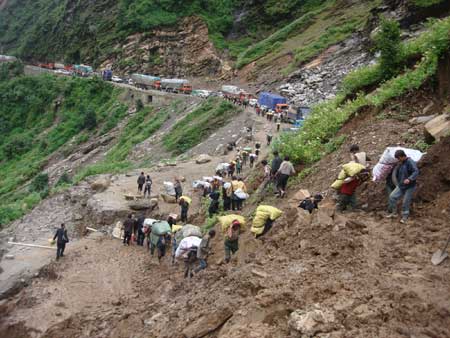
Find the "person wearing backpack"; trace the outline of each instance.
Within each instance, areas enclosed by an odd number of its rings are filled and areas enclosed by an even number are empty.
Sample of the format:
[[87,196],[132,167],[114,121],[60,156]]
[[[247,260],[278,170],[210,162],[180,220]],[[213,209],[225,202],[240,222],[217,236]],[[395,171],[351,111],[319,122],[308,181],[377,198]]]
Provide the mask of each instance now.
[[58,229],[57,230],[53,238],[54,242],[56,238],[57,240],[57,251],[56,260],[59,260],[59,258],[64,256],[65,245],[69,242],[67,231],[65,228],[65,224],[63,223],[62,223],[60,228]]
[[144,194],[144,199],[147,195],[148,198],[150,198],[152,183],[152,178],[151,180],[150,175],[147,175],[145,183]]
[[240,232],[241,225],[239,221],[238,220],[234,220],[231,224],[226,233],[224,243],[225,259],[225,263],[229,263],[231,259],[231,254],[235,254],[238,251],[239,247],[238,243]]

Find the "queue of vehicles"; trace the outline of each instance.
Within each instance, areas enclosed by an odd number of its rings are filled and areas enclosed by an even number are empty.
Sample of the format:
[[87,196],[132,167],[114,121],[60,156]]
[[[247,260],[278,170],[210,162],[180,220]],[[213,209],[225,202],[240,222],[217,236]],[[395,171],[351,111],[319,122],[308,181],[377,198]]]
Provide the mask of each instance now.
[[[301,126],[304,120],[310,112],[310,108],[305,106],[296,107],[289,105],[286,98],[277,94],[266,92],[261,92],[257,97],[234,85],[223,85],[219,91],[213,91],[202,89],[198,89],[194,90],[188,79],[168,78],[163,78],[146,74],[133,73],[129,78],[123,78],[114,74],[111,69],[105,69],[99,74],[94,72],[91,66],[82,64],[76,65],[66,65],[59,63],[37,63],[36,66],[54,71],[55,73],[63,75],[72,75],[86,77],[97,75],[101,76],[103,80],[118,83],[123,83],[134,86],[141,89],[149,89],[196,96],[203,98],[207,98],[212,96],[221,97],[246,106],[258,107],[264,111],[273,114],[281,114],[283,122],[291,123],[295,126]],[[10,61],[16,59],[13,57],[0,55],[0,61]]]

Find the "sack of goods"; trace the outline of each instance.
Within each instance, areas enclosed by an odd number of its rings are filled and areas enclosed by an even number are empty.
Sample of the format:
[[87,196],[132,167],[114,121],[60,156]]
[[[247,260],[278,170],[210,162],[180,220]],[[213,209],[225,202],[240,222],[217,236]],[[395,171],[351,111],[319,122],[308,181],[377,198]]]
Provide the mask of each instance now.
[[162,235],[171,233],[171,228],[168,222],[164,221],[159,221],[152,224],[152,234],[157,235],[155,236],[160,236]]
[[345,164],[341,167],[343,168],[340,173],[339,172],[338,179],[330,186],[334,189],[339,190],[342,186],[344,184],[344,180],[349,177],[352,177],[358,174],[363,170],[367,168],[363,165],[358,163],[351,162],[349,163]]
[[395,157],[395,152],[398,150],[403,150],[407,156],[417,163],[424,155],[421,151],[413,149],[398,147],[389,147],[386,148],[377,164],[374,167],[372,171],[373,177],[373,181],[378,182],[385,180],[392,171],[396,165],[397,165],[398,161]]
[[190,205],[192,203],[192,199],[189,197],[186,196],[182,196],[181,195],[180,200],[182,199]]
[[144,221],[144,226],[152,226],[154,223],[159,222],[157,220],[149,218],[146,218]]
[[219,163],[221,164],[217,165],[216,169],[216,173],[218,171],[223,171],[228,169],[229,165],[229,163]]
[[260,205],[256,210],[256,214],[254,218],[252,223],[251,232],[257,235],[261,234],[263,232],[266,221],[269,219],[273,221],[280,217],[281,216],[283,212],[275,207],[263,205]]
[[193,236],[189,237],[186,237],[180,241],[176,251],[175,254],[176,257],[183,257],[187,258],[188,256],[189,251],[194,248],[198,248],[200,246],[201,238]]
[[163,182],[164,190],[165,188],[165,193],[169,195],[174,196],[176,195],[174,185],[172,182]]
[[249,198],[249,194],[245,193],[242,189],[237,189],[234,193],[238,198],[244,200]]
[[224,216],[218,217],[219,221],[221,225],[221,229],[224,234],[226,234],[233,221],[237,220],[240,224],[242,229],[246,228],[245,227],[246,222],[244,217],[240,215],[231,214]]
[[187,237],[197,237],[202,238],[202,233],[200,227],[193,225],[189,224],[185,224],[181,229],[177,231],[176,236],[177,243],[178,242]]
[[115,226],[112,233],[112,236],[116,238],[121,239],[123,238],[123,225],[121,221],[118,221]]
[[206,181],[198,180],[194,181],[193,182],[193,187],[194,189],[207,188],[211,186],[211,184]]

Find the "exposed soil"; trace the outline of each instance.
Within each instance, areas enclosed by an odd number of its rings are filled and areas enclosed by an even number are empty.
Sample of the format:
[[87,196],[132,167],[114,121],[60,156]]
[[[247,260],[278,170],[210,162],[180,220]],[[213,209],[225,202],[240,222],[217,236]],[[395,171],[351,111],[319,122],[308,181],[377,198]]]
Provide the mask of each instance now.
[[[124,247],[119,241],[101,233],[96,233],[69,245],[65,258],[48,266],[29,286],[1,303],[0,336],[28,338],[41,337],[55,338],[66,337],[160,337],[261,338],[302,337],[341,338],[347,337],[434,338],[450,337],[449,287],[450,265],[448,260],[436,267],[429,262],[433,252],[440,248],[448,234],[447,223],[439,210],[442,199],[449,192],[438,180],[446,177],[447,159],[430,161],[448,150],[450,141],[447,139],[431,148],[421,167],[420,187],[436,185],[441,198],[415,205],[416,212],[406,226],[382,217],[380,211],[385,200],[382,184],[367,183],[359,192],[361,203],[368,204],[364,211],[337,213],[330,198],[322,202],[320,208],[311,215],[298,209],[292,198],[279,200],[269,196],[264,202],[278,207],[285,212],[269,233],[257,241],[247,230],[240,238],[240,248],[230,264],[223,264],[223,238],[221,232],[214,241],[208,269],[195,275],[191,280],[183,278],[182,262],[172,266],[168,256],[160,264],[141,246]],[[412,146],[421,136],[421,127],[412,127],[405,121],[421,112],[425,102],[405,113],[407,106],[397,111],[394,104],[384,108],[383,112],[367,111],[352,119],[340,132],[349,136],[346,141],[336,153],[325,156],[306,180],[288,192],[290,198],[300,188],[308,188],[311,192],[326,191],[347,158],[349,144],[356,143],[376,162],[386,146],[398,144]],[[214,169],[215,161],[201,166],[181,161],[176,167],[164,167],[159,170],[160,178],[186,173],[186,187],[198,176]],[[297,329],[302,324],[292,316],[295,310],[305,311],[319,310],[330,315],[331,320],[314,319],[316,328],[307,334]],[[118,176],[105,192],[95,197],[107,196],[103,200],[121,199],[122,189],[135,189],[135,176]],[[243,215],[251,216],[256,206],[254,195],[246,204]],[[258,174],[247,169],[244,173],[250,185],[256,184]],[[257,139],[264,138],[265,123],[259,120]],[[161,205],[164,213],[176,207]],[[421,188],[418,196],[427,196],[426,191]],[[193,214],[201,204],[193,203]]]

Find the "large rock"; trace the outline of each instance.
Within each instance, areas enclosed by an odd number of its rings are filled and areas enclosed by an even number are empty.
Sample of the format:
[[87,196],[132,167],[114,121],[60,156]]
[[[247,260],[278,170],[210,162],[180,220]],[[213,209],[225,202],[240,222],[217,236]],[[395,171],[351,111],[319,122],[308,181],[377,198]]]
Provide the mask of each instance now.
[[434,140],[439,141],[441,138],[446,136],[450,134],[450,115],[448,114],[443,114],[434,118],[430,121],[425,124],[425,129],[426,133],[430,135]]
[[212,157],[207,154],[202,154],[197,157],[196,162],[198,164],[202,164],[210,162],[212,159]]
[[183,337],[188,338],[201,338],[214,331],[221,326],[228,320],[232,317],[233,313],[230,308],[222,308],[210,313],[203,315],[199,319],[188,326],[183,330]]
[[335,207],[334,203],[333,203],[329,201],[319,204],[319,208],[313,212],[313,216],[312,225],[315,226],[330,226],[334,224],[334,219],[333,219],[335,212]]
[[146,210],[150,209],[152,210],[158,206],[158,200],[154,198],[150,199],[144,199],[132,201],[131,200],[128,204],[129,208],[133,210]]
[[426,116],[423,116],[415,117],[409,120],[409,123],[412,124],[422,124],[426,123],[430,121],[437,116],[435,115],[430,115]]
[[310,192],[309,191],[305,189],[300,189],[294,196],[294,200],[297,201],[301,201],[311,196]]
[[322,333],[329,332],[333,329],[335,318],[333,313],[328,311],[324,311],[318,308],[310,311],[300,310],[296,310],[290,314],[288,324],[290,329],[293,334],[297,333],[301,334],[301,337],[314,337],[318,332]]
[[109,186],[110,186],[111,182],[109,178],[102,177],[97,179],[91,183],[91,187],[94,191],[99,192],[105,191]]
[[162,198],[164,202],[169,203],[176,203],[176,199],[175,196],[170,195],[163,193],[161,193],[161,198]]

